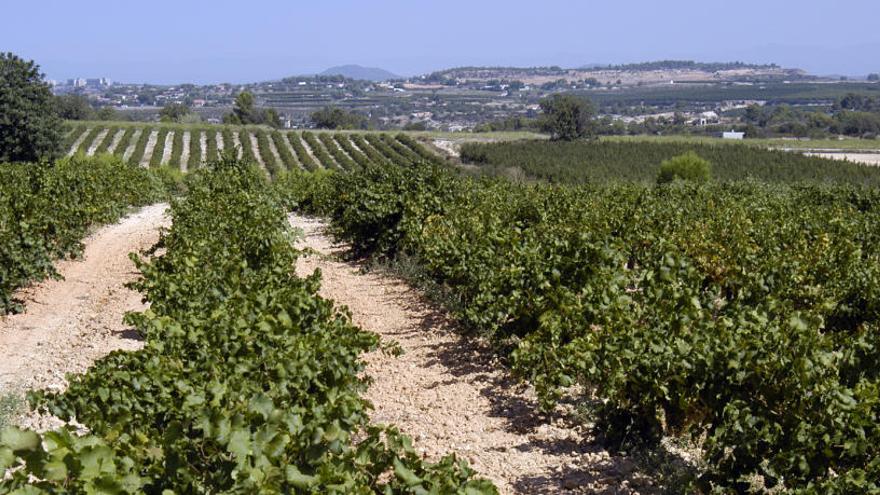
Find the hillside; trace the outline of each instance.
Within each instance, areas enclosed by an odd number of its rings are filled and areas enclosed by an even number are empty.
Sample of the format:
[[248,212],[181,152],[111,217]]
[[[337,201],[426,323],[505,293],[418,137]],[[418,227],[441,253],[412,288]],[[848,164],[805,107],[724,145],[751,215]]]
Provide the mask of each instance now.
[[399,78],[400,77],[386,70],[379,68],[364,67],[359,65],[347,65],[332,67],[318,74],[322,76],[329,76],[340,75],[350,79],[371,81],[376,82],[380,82]]
[[671,81],[680,82],[756,82],[801,80],[811,78],[806,72],[795,68],[783,68],[776,65],[758,65],[739,63],[701,63],[689,61],[661,61],[613,66],[593,66],[569,69],[554,66],[525,68],[517,67],[460,67],[437,72],[429,76],[430,79],[448,79],[471,82],[500,80],[509,81],[519,81],[527,84],[538,85],[561,80],[572,82],[591,80],[603,84],[641,85],[646,84],[667,84]]

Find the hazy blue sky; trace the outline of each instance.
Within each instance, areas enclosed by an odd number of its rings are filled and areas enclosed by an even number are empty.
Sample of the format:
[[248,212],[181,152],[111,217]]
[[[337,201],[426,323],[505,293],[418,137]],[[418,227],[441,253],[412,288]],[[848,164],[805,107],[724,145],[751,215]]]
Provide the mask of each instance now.
[[37,60],[50,78],[106,76],[118,81],[179,82],[235,82],[263,80],[319,71],[330,66],[351,63],[381,67],[406,76],[459,65],[546,65],[577,66],[589,63],[619,63],[673,58],[721,61],[775,62],[820,73],[864,74],[880,70],[880,0],[713,0],[496,1],[492,0],[329,0],[305,2],[290,0],[153,0],[145,2],[98,0],[58,0],[26,1],[4,0],[0,13],[0,49]]

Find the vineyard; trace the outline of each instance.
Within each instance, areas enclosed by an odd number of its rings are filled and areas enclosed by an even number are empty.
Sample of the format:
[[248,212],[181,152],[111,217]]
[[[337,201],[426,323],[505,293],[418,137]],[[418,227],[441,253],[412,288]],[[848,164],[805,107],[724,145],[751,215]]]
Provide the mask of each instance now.
[[64,148],[69,156],[80,154],[91,156],[99,154],[112,154],[133,165],[144,167],[167,167],[185,172],[203,167],[206,163],[215,161],[224,150],[237,149],[237,158],[243,158],[257,164],[272,176],[284,170],[315,170],[319,169],[352,170],[373,163],[394,163],[400,165],[410,165],[422,159],[434,161],[439,159],[411,137],[404,135],[310,132],[281,131],[258,127],[108,124],[100,123],[74,123],[65,137]]
[[92,225],[116,221],[130,206],[141,206],[155,201],[164,195],[162,182],[148,171],[127,166],[119,161],[111,158],[89,159],[74,157],[51,164],[0,164],[0,313],[21,310],[19,303],[13,299],[13,291],[33,281],[56,275],[52,263],[58,258],[77,255],[81,247],[80,241]]
[[435,463],[424,462],[414,450],[410,439],[391,428],[368,423],[368,404],[361,396],[367,384],[360,355],[378,347],[378,337],[353,326],[348,315],[317,295],[321,275],[299,278],[291,272],[299,252],[293,247],[286,215],[268,186],[264,174],[249,164],[226,158],[187,177],[188,195],[172,203],[172,226],[160,242],[165,254],[150,259],[133,256],[143,277],[134,285],[151,305],[147,311],[126,317],[146,340],[142,351],[115,352],[97,362],[86,374],[71,377],[66,392],[37,391],[31,399],[39,410],[85,426],[86,435],[69,425],[43,434],[12,428],[0,432],[0,493],[428,493],[493,494],[497,490],[451,454]]
[[560,183],[578,184],[585,183],[636,182],[650,183],[656,181],[661,161],[692,151],[711,162],[714,179],[724,182],[754,179],[765,182],[780,183],[808,182],[815,183],[855,184],[875,187],[880,185],[880,168],[807,156],[799,153],[769,150],[737,144],[713,144],[678,142],[623,141],[573,142],[518,141],[495,143],[465,143],[461,148],[462,162],[479,166],[485,173],[496,174],[512,169],[520,170],[530,177]]
[[296,207],[332,218],[334,232],[364,256],[414,259],[459,320],[491,339],[516,373],[534,385],[548,411],[561,401],[578,403],[608,444],[623,449],[655,444],[665,437],[678,437],[698,444],[704,466],[686,492],[711,492],[876,493],[880,488],[880,332],[877,301],[880,284],[880,196],[876,191],[850,186],[765,184],[753,181],[724,184],[647,186],[635,184],[584,186],[520,185],[504,181],[465,179],[441,167],[408,168],[379,166],[348,174],[300,176],[276,184]]

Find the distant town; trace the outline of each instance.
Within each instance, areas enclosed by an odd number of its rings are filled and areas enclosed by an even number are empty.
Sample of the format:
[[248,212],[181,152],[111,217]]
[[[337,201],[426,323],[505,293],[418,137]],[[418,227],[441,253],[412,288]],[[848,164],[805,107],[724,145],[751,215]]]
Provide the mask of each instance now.
[[112,82],[109,78],[78,78],[52,82],[55,93],[85,95],[94,107],[114,109],[125,120],[156,121],[162,107],[172,104],[185,105],[204,122],[219,123],[232,106],[236,95],[247,90],[255,95],[257,106],[276,109],[286,128],[311,128],[311,113],[325,107],[337,107],[363,115],[372,129],[402,128],[451,131],[501,130],[519,127],[518,121],[532,119],[539,113],[539,100],[553,93],[572,93],[590,97],[607,125],[623,129],[639,125],[639,131],[652,132],[652,126],[672,124],[711,128],[739,124],[747,107],[782,104],[805,108],[827,108],[848,91],[863,91],[867,84],[878,88],[876,73],[863,80],[815,77],[797,69],[739,63],[709,64],[685,61],[665,61],[637,64],[567,69],[556,67],[520,68],[465,67],[409,78],[399,77],[380,69],[347,66],[331,69],[319,75],[295,76],[279,80],[245,84],[179,85],[159,85]]

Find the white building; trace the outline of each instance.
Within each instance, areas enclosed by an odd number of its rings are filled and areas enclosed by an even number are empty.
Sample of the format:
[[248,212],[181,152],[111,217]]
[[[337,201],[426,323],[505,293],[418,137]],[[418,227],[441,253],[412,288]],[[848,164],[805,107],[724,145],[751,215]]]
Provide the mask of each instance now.
[[730,132],[725,132],[721,135],[723,139],[738,140],[743,140],[745,136],[745,132],[741,132],[729,131]]

